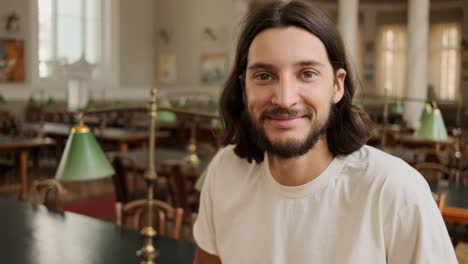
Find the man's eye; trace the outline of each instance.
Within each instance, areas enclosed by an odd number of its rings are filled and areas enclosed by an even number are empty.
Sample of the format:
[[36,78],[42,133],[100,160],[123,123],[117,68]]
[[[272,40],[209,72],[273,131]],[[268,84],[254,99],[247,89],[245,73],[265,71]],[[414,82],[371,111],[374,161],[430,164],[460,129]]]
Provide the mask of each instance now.
[[273,79],[271,78],[273,77],[269,74],[265,73],[261,73],[257,75],[254,77],[258,80],[265,81]]
[[303,77],[308,78],[313,78],[316,74],[315,72],[311,71],[306,71],[302,73]]

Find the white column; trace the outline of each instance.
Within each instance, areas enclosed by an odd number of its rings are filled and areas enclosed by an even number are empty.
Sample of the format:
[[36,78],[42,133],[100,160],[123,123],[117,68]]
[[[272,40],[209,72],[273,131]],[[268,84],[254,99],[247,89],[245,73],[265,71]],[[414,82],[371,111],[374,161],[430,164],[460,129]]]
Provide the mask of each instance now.
[[355,69],[355,58],[357,54],[357,47],[356,42],[358,26],[359,0],[339,0],[338,13],[338,28],[340,32],[344,42],[350,63]]
[[[423,101],[427,99],[428,76],[428,68],[427,64],[428,60],[428,42],[429,20],[429,0],[409,0],[408,7],[408,31],[407,76],[406,96],[411,99],[418,99]],[[409,126],[415,128],[419,128],[419,119],[425,102],[415,102],[409,101],[405,103],[404,118]]]

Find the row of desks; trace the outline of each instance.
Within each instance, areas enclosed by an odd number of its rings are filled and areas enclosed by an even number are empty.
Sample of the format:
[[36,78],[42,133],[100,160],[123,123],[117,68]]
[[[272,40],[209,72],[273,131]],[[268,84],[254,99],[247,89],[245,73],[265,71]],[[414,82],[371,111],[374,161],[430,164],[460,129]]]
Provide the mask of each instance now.
[[[14,152],[19,153],[21,183],[9,186],[0,187],[0,191],[14,189],[20,189],[22,198],[24,198],[27,192],[27,187],[28,177],[27,173],[28,167],[28,152],[36,148],[54,146],[55,142],[49,138],[37,138],[29,139],[0,136],[0,152]],[[129,155],[132,159],[136,160],[138,165],[143,169],[148,165],[147,152],[143,150],[128,152],[128,144],[138,142],[146,142],[148,138],[148,134],[143,132],[137,132],[120,129],[114,129],[110,128],[95,133],[98,138],[105,139],[116,142],[120,142],[120,151],[109,155],[122,154]],[[447,194],[446,207],[443,213],[447,220],[466,221],[468,224],[468,186],[461,184],[451,184],[443,188],[435,186],[431,186],[434,192],[439,193],[444,192]],[[169,159],[182,159],[187,154],[182,151],[175,151],[160,149],[156,149],[155,157],[157,166],[161,161]],[[68,136],[70,128],[63,125],[55,124],[46,124],[43,131],[47,134],[52,136],[54,135],[64,137]],[[388,149],[386,151],[397,156],[401,154],[413,156],[416,150],[409,150],[401,151]],[[202,156],[202,168],[206,167],[210,159]],[[461,159],[462,164],[468,165],[468,156]]]

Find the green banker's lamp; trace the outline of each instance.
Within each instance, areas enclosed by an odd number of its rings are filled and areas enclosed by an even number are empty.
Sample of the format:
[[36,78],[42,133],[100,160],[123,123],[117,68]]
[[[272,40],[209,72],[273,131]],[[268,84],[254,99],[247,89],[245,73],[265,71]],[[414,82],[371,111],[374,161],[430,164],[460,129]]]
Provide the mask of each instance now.
[[431,105],[432,104],[426,103],[421,114],[420,119],[421,125],[423,121],[423,120],[427,118],[427,117],[431,115],[433,109]]
[[69,136],[54,179],[64,181],[77,181],[94,180],[109,177],[114,174],[114,170],[107,159],[94,136],[90,131],[89,127],[83,124],[83,115],[81,115],[79,124],[73,127]]
[[393,103],[390,106],[390,112],[393,114],[403,114],[403,103],[401,101],[397,101]]
[[420,127],[417,131],[416,136],[420,138],[425,139],[437,141],[446,141],[448,138],[447,132],[441,112],[434,103],[434,106],[430,112],[426,113],[427,109],[425,107],[421,116],[421,123]]
[[2,105],[6,104],[6,100],[2,94],[0,94],[0,105]]

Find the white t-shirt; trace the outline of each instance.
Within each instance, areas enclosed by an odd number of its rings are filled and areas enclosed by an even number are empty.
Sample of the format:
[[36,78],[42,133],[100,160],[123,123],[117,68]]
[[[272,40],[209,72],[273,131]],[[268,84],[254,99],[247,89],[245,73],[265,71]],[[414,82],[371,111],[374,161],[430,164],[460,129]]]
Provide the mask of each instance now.
[[442,218],[425,179],[415,170],[401,160],[369,146],[365,146],[346,157],[336,157],[322,174],[313,180],[303,185],[290,187],[281,185],[271,176],[267,156],[262,163],[249,163],[235,155],[231,145],[220,151],[212,161],[202,190],[199,214],[194,227],[194,235],[197,245],[206,252],[219,256],[223,264],[284,264],[302,264],[307,263],[330,264],[377,264],[381,263],[404,264],[457,263],[452,245]]

